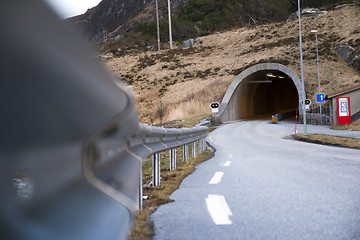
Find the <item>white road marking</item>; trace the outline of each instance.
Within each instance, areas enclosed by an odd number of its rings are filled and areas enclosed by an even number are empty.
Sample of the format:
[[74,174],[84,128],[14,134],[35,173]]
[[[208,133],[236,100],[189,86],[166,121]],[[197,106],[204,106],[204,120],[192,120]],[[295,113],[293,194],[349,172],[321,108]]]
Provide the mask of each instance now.
[[232,222],[229,217],[233,215],[226,201],[224,196],[220,195],[217,195],[209,194],[207,199],[206,197],[206,203],[208,211],[213,220],[216,225],[231,225]]
[[224,174],[223,172],[216,172],[212,178],[209,182],[209,184],[216,184],[220,183],[222,178]]
[[225,167],[229,167],[231,165],[232,161],[227,161],[222,165]]

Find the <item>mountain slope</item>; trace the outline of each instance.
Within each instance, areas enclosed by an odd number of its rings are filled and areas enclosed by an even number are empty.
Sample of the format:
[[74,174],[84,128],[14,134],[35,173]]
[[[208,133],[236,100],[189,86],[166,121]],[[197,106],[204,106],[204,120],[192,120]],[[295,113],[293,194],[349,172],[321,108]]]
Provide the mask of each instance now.
[[[165,113],[164,120],[180,119],[193,114],[210,113],[209,103],[213,101],[220,101],[227,88],[237,74],[250,65],[261,62],[279,62],[285,64],[300,75],[298,32],[298,21],[287,22],[237,28],[227,32],[217,33],[199,38],[200,43],[195,44],[193,48],[185,49],[163,50],[159,52],[150,51],[140,53],[128,52],[124,55],[117,57],[110,53],[103,56],[106,65],[131,86],[137,100],[139,113],[142,121],[150,123],[159,122],[158,112],[161,108]],[[321,90],[325,93],[329,93],[329,81],[331,77],[331,92],[360,83],[360,76],[358,72],[347,64],[334,50],[335,46],[347,43],[354,47],[360,48],[360,36],[358,27],[360,12],[359,4],[355,3],[342,8],[329,10],[328,14],[318,17],[302,18],[305,85],[307,95],[311,100],[317,90],[317,75],[315,41],[315,36],[309,30],[318,29],[321,83]]]
[[[216,30],[242,25],[250,23],[254,24],[265,23],[284,20],[293,12],[297,9],[297,0],[291,0],[213,0],[170,0],[171,4],[173,19],[173,33],[176,38],[185,38],[208,34]],[[143,35],[151,34],[152,40],[156,42],[156,30],[152,30],[155,23],[155,0],[104,0],[97,6],[89,10],[84,14],[67,20],[82,28],[87,38],[92,42],[99,43],[104,40],[110,41],[119,40],[123,43],[134,37],[125,37],[128,33],[139,32]],[[167,20],[168,8],[166,0],[158,0],[159,6],[161,25],[160,23],[162,39],[168,41],[167,36]],[[317,7],[342,1],[343,0],[302,0],[302,7]]]
[[137,13],[145,8],[152,0],[145,0],[141,1],[135,0],[103,0],[95,7],[89,10],[84,14],[70,18],[68,20],[83,29],[87,37],[91,40],[97,42],[101,41],[104,37],[105,32],[107,33],[111,32],[121,25],[125,23],[130,19],[135,17]]
[[[84,14],[67,19],[68,22],[72,23],[76,26],[81,28],[88,39],[93,42],[98,43],[107,38],[108,35],[116,35],[131,31],[137,23],[150,22],[155,21],[155,0],[102,0],[98,5],[90,9]],[[172,6],[175,8],[187,2],[185,0],[176,0],[172,2]],[[159,1],[161,10],[165,11],[167,5],[165,1]]]

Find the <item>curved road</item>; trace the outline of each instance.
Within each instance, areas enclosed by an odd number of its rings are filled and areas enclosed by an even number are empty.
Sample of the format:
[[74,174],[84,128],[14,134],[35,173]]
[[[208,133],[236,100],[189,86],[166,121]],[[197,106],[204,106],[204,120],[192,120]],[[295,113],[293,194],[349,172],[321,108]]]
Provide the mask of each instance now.
[[155,226],[156,239],[207,239],[327,239],[360,239],[360,151],[305,143],[292,140],[287,137],[294,131],[284,126],[270,124],[266,121],[244,121],[221,126],[209,135],[208,140],[217,150],[213,158],[197,167],[196,171],[184,180],[179,189],[170,196],[176,201],[162,206],[151,216]]

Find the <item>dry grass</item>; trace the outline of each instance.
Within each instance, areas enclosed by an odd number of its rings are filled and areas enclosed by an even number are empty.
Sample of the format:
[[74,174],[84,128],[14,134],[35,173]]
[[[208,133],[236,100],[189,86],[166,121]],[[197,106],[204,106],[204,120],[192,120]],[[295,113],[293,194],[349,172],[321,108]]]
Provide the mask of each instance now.
[[[213,156],[213,151],[209,148],[200,155],[195,158],[189,158],[189,162],[184,162],[182,159],[182,148],[177,148],[177,171],[169,171],[169,154],[165,152],[161,153],[161,187],[155,187],[149,186],[143,188],[143,194],[149,198],[143,201],[143,209],[136,214],[135,221],[129,239],[132,240],[150,240],[154,236],[153,225],[149,217],[160,205],[168,203],[172,201],[168,196],[177,189],[184,178],[194,171],[196,165],[209,159]],[[143,163],[143,180],[144,184],[152,182],[152,161],[149,159]],[[189,152],[191,152],[191,145],[189,148]]]
[[[199,90],[192,92],[188,93],[186,98],[175,103],[169,103],[167,106],[168,110],[166,115],[165,120],[169,121],[177,119],[182,119],[187,118],[194,115],[205,114],[211,114],[210,103],[215,102],[220,102],[223,92],[220,90],[228,86],[224,86],[223,82],[214,80],[196,88]],[[167,98],[171,98],[171,96],[166,96]]]
[[341,125],[337,125],[332,128],[335,130],[347,130],[356,131],[360,131],[360,119],[358,119],[358,120],[350,124]]
[[171,104],[171,107],[167,114],[166,119],[166,120],[170,120],[177,119],[175,120],[181,119],[184,117],[188,117],[196,114],[209,112],[205,110],[210,107],[203,101],[195,100],[190,100],[179,104]]
[[292,137],[297,140],[313,143],[326,145],[333,146],[349,148],[360,149],[360,139],[351,138],[339,137],[321,134],[310,134],[306,136],[302,134],[296,134],[292,135]]

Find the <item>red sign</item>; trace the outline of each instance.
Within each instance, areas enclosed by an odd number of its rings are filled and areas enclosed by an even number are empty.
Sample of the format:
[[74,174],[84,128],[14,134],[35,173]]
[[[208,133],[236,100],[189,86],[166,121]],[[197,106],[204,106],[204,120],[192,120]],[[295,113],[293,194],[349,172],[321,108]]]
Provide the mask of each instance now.
[[337,99],[338,124],[349,124],[351,123],[351,119],[350,102],[350,98],[348,97],[341,97]]

